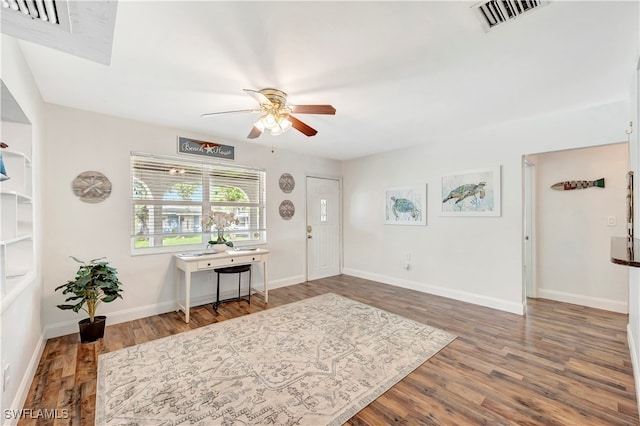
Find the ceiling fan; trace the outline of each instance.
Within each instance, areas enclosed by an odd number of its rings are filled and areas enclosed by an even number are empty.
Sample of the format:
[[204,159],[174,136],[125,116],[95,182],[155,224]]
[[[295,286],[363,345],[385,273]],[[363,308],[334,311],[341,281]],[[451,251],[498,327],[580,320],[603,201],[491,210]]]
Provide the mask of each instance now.
[[287,97],[286,93],[280,90],[271,88],[265,88],[260,90],[242,89],[248,94],[254,98],[260,105],[260,109],[235,110],[200,114],[202,117],[229,113],[248,112],[252,112],[263,113],[258,121],[253,124],[253,127],[247,137],[250,139],[254,139],[260,136],[265,130],[269,131],[271,135],[278,135],[283,133],[292,127],[310,137],[316,135],[318,131],[296,118],[291,114],[320,114],[335,115],[336,109],[330,105],[287,105],[286,101]]

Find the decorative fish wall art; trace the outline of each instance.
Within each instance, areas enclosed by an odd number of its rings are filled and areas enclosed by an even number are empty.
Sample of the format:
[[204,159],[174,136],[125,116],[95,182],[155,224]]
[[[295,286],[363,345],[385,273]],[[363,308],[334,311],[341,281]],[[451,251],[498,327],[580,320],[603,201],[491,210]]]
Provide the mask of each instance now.
[[563,191],[561,190],[587,189],[586,188],[594,187],[605,188],[605,178],[595,180],[591,181],[588,180],[570,181],[559,182],[551,186],[551,189]]

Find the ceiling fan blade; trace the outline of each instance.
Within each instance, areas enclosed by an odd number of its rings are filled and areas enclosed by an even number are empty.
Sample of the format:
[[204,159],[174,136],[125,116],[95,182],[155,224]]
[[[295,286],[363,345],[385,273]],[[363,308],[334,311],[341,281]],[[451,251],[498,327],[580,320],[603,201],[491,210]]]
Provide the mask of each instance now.
[[301,114],[322,114],[335,115],[336,110],[333,106],[329,105],[291,105],[289,107],[292,113]]
[[262,130],[254,126],[248,135],[247,138],[252,139],[258,138],[262,134]]
[[262,93],[258,91],[250,89],[243,89],[247,94],[251,96],[261,105],[272,105],[272,102]]
[[261,112],[261,110],[247,109],[245,110],[236,110],[217,112],[205,113],[201,114],[201,117],[216,115],[232,113],[244,113],[248,112],[252,113],[257,112]]
[[314,129],[309,126],[296,118],[290,115],[289,114],[288,119],[292,124],[292,127],[301,132],[307,136],[311,137],[317,134],[317,130]]

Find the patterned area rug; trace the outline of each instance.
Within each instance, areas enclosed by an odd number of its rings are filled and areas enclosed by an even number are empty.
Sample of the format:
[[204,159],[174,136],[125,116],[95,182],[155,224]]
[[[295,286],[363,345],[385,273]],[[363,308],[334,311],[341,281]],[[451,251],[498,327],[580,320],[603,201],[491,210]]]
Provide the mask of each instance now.
[[225,321],[99,356],[95,425],[341,425],[453,340],[455,336],[440,330],[334,294],[327,294]]

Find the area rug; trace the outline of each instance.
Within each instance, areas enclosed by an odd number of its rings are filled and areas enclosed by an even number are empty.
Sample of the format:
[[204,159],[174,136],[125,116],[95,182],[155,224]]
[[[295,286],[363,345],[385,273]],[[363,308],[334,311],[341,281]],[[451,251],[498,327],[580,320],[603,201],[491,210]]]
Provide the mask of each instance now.
[[99,355],[95,425],[341,425],[456,338],[446,332],[335,294],[325,294],[109,353]]

